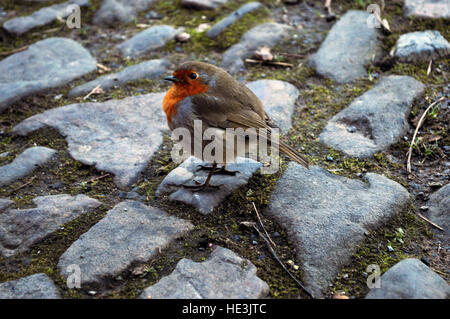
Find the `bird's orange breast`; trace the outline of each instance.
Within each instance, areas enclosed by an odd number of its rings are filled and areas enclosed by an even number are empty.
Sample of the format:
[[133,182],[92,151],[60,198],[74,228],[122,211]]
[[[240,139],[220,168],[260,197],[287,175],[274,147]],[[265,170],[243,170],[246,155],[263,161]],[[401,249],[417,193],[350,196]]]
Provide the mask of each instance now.
[[163,109],[166,115],[169,125],[171,122],[173,117],[177,112],[177,103],[178,103],[187,97],[192,96],[198,94],[207,92],[210,86],[197,82],[191,83],[177,83],[173,84],[166,94],[163,100]]

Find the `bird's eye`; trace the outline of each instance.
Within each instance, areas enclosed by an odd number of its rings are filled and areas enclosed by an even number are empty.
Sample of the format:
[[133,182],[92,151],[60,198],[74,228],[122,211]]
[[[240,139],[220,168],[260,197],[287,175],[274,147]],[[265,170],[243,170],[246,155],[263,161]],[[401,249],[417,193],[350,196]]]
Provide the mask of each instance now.
[[198,74],[194,72],[192,73],[190,73],[189,76],[190,79],[194,80],[198,78]]

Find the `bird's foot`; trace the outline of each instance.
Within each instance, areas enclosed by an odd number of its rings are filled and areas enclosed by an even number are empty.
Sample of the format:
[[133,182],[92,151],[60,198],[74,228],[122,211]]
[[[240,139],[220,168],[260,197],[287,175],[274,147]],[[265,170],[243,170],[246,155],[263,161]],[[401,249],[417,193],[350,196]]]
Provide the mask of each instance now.
[[185,189],[187,189],[193,192],[203,191],[207,191],[216,190],[223,186],[222,184],[220,185],[212,185],[208,182],[201,183],[197,181],[194,180],[194,182],[198,185],[189,185],[183,184],[179,186],[181,186]]
[[[222,166],[219,168],[214,168],[214,174],[225,175],[235,176],[238,172],[239,171],[234,171],[226,169],[226,166]],[[204,170],[211,171],[213,168],[213,166],[206,165],[200,164],[202,165],[198,165],[197,171],[200,170]]]

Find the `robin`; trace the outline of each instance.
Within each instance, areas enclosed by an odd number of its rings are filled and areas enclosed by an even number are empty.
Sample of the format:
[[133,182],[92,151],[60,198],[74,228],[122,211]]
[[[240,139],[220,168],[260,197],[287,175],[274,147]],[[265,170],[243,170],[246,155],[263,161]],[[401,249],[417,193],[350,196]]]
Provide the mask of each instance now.
[[[207,63],[191,61],[184,63],[174,71],[172,76],[168,76],[164,79],[174,83],[163,98],[163,109],[166,115],[169,128],[173,131],[178,128],[187,128],[194,138],[194,121],[201,120],[203,131],[213,128],[217,131],[222,132],[229,128],[236,129],[267,129],[278,128],[265,111],[261,102],[258,98],[247,86],[236,80],[223,69]],[[182,185],[195,191],[210,187],[215,188],[219,187],[210,184],[211,177],[217,173],[228,174],[232,175],[237,173],[226,169],[226,160],[222,160],[222,167],[217,170],[218,161],[214,160],[211,167],[201,166],[210,171],[205,182],[200,185]],[[309,165],[308,160],[291,147],[280,140],[277,145],[280,151],[286,154],[293,160],[307,168]],[[269,138],[265,137],[269,143],[274,143],[268,134]],[[194,140],[188,147],[193,150]],[[201,146],[205,148],[205,141],[201,141]],[[262,138],[258,132],[258,138]]]

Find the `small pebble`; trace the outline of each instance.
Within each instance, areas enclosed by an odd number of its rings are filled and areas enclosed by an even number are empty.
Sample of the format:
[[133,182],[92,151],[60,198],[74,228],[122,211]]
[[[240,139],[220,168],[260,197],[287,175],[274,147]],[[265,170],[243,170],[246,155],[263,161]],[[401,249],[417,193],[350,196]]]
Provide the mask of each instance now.
[[299,268],[299,266],[298,265],[294,265],[291,267],[295,270],[298,270]]
[[392,246],[388,245],[387,247],[389,252],[393,252],[394,250]]
[[187,42],[190,38],[191,37],[187,32],[184,32],[177,34],[175,37],[176,40],[180,42]]
[[257,245],[259,243],[256,241],[252,241],[252,245]]
[[292,260],[288,260],[286,263],[291,266],[295,264],[294,263]]
[[327,161],[332,162],[334,160],[333,157],[329,156],[327,156],[326,159]]
[[349,126],[348,128],[347,126],[347,131],[351,133],[357,132],[356,131],[356,127],[354,126]]
[[408,141],[408,137],[406,136],[404,136],[403,139],[404,141]]

